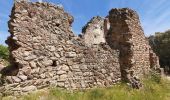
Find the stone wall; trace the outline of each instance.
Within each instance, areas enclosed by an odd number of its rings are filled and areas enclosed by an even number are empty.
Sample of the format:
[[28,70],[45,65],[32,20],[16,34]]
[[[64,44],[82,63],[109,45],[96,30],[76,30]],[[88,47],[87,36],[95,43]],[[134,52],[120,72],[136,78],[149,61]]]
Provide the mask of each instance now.
[[[156,57],[153,52],[151,53],[150,47],[147,42],[145,38],[144,34],[140,25],[138,15],[133,11],[129,9],[112,9],[109,14],[109,16],[104,19],[100,17],[95,17],[84,27],[83,31],[84,33],[82,38],[75,36],[71,30],[71,25],[73,21],[73,17],[63,10],[64,9],[60,6],[45,3],[18,2],[15,3],[11,13],[11,18],[9,22],[9,31],[11,35],[6,42],[9,46],[10,52],[10,60],[11,66],[5,68],[1,70],[2,78],[1,76],[0,92],[6,95],[12,94],[16,95],[35,90],[51,86],[55,86],[63,88],[70,90],[81,89],[86,89],[96,87],[107,87],[112,85],[122,80],[130,81],[135,76],[142,76],[149,71],[152,65],[158,65]],[[97,35],[100,37],[93,38]]]
[[109,18],[111,26],[107,36],[105,37],[108,39],[106,39],[110,46],[114,49],[116,49],[115,48],[120,50],[120,63],[122,75],[122,77],[125,80],[129,81],[131,77],[137,76],[139,77],[143,75],[148,72],[153,65],[153,63],[159,67],[159,64],[156,62],[153,62],[149,59],[156,59],[156,61],[158,61],[158,59],[154,57],[152,58],[150,54],[153,53],[149,44],[144,35],[144,33],[140,25],[139,17],[136,12],[132,10],[127,8],[122,8],[124,9],[112,9],[109,13]]
[[94,17],[86,24],[87,25],[83,27],[82,32],[83,34],[82,35],[84,39],[86,45],[89,46],[102,43],[105,43],[105,39],[104,28],[104,18],[97,16],[98,17]]
[[3,83],[1,87],[0,91],[5,94],[18,94],[50,86],[55,86],[65,88],[69,90],[76,89],[84,89],[91,88],[96,86],[99,87],[110,86],[120,81],[121,79],[121,75],[119,61],[119,50],[112,50],[109,46],[105,44],[101,44],[94,46],[89,47],[85,45],[84,40],[74,35],[71,29],[71,24],[73,21],[73,17],[71,16],[58,6],[53,5],[46,3],[31,3],[19,2],[14,5],[12,10],[11,19],[9,22],[9,30],[11,35],[6,42],[10,46],[11,66],[4,69],[0,72],[3,74]]

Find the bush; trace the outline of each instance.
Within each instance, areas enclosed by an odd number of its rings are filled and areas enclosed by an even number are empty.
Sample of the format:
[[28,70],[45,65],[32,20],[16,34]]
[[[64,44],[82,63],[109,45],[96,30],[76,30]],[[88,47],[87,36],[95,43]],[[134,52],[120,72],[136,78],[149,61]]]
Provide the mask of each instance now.
[[10,59],[9,58],[9,51],[7,46],[0,45],[0,58],[6,60]]
[[165,68],[165,72],[166,70],[168,74],[168,70],[170,74],[170,59],[169,61],[170,57],[170,30],[168,30],[168,31],[160,33],[160,32],[155,33],[155,35],[151,36],[147,39],[149,39],[149,42],[151,46],[154,51],[159,57],[159,59],[161,67]]
[[162,81],[161,76],[159,73],[155,72],[151,72],[150,79],[150,80],[159,84],[160,82],[161,84],[161,79]]

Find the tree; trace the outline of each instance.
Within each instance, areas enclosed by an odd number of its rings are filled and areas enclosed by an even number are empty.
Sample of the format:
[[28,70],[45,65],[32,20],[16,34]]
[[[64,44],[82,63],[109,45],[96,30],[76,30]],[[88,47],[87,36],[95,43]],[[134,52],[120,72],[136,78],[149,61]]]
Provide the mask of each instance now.
[[9,52],[8,47],[1,45],[0,46],[0,58],[3,59],[8,60],[9,58]]
[[165,68],[165,69],[169,74],[170,72],[170,30],[169,30],[165,32],[160,33],[162,32],[159,32],[155,33],[155,35],[149,37],[149,42],[154,51],[159,57],[161,67]]

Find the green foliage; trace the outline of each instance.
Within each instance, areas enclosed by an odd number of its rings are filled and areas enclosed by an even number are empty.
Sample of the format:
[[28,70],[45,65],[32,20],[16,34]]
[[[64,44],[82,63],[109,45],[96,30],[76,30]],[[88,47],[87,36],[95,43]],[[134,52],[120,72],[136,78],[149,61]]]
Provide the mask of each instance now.
[[150,71],[150,73],[145,75],[144,79],[146,80],[146,79],[151,81],[157,84],[160,84],[162,81],[163,80],[161,74],[155,71]]
[[167,31],[162,33],[158,32],[154,34],[156,35],[152,36],[149,37],[149,42],[155,53],[159,56],[161,67],[163,67],[168,66],[170,70],[170,59],[169,61],[170,57],[170,30]]
[[162,81],[160,73],[158,73],[154,71],[152,72],[151,72],[149,76],[150,80],[152,80],[154,82],[159,83],[157,84],[161,83],[161,79]]
[[[98,88],[90,90],[83,91],[79,91],[72,93],[68,92],[68,91],[55,88],[47,89],[36,92],[34,92],[28,95],[18,98],[15,99],[18,100],[170,100],[170,81],[162,79],[158,82],[157,79],[159,76],[158,77],[155,73],[154,75],[148,76],[145,77],[147,78],[143,80],[143,88],[139,89],[140,90],[129,88],[126,84],[122,83],[112,86],[114,87],[106,88]],[[7,97],[3,100],[16,100],[12,97]],[[155,78],[156,76],[156,80]]]
[[1,45],[0,46],[0,58],[3,59],[8,60],[9,58],[9,52],[8,47]]

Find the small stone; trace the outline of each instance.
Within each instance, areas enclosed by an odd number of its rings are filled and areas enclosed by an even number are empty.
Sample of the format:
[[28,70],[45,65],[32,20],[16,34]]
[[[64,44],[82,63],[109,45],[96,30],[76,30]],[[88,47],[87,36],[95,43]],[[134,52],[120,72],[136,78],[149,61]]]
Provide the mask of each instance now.
[[66,73],[66,71],[59,70],[57,73],[57,75],[67,74]]
[[37,87],[32,85],[33,86],[28,86],[23,88],[22,91],[27,92],[33,91],[37,90]]
[[112,80],[113,83],[116,83],[116,80]]
[[69,40],[65,42],[69,43],[67,44],[73,44],[73,42]]
[[20,91],[21,89],[21,87],[15,87],[17,88],[13,88],[12,91]]
[[60,58],[61,57],[58,53],[54,53],[55,57]]
[[82,63],[85,62],[85,58],[82,58],[81,61]]
[[41,38],[42,37],[33,37],[32,40],[34,43],[39,43],[39,42]]
[[84,71],[83,76],[89,76],[89,72],[85,72]]
[[24,60],[29,61],[37,58],[36,57],[35,55],[31,55],[33,56],[28,56],[24,58]]
[[45,74],[41,74],[40,77],[44,79],[46,76]]
[[52,78],[54,75],[54,73],[47,73],[47,76],[48,78]]
[[74,62],[70,60],[67,60],[67,64],[70,66],[74,64]]
[[49,66],[53,65],[53,61],[51,60],[46,60],[44,59],[42,63],[43,63],[44,66]]
[[67,79],[67,75],[65,74],[61,75],[60,74],[59,81],[65,81]]
[[99,86],[102,86],[102,83],[101,82],[97,82],[98,87]]
[[21,82],[21,81],[22,80],[17,77],[16,76],[12,76],[13,81],[18,83]]
[[87,70],[87,68],[88,70],[87,65],[81,65],[80,68],[82,70]]
[[27,13],[28,11],[24,9],[25,10],[20,11],[23,13]]
[[64,87],[65,83],[64,85],[64,82],[59,82],[58,81],[57,86],[62,87]]
[[31,60],[30,65],[32,68],[36,68],[37,67],[35,62],[33,60],[32,62]]
[[33,68],[31,72],[32,74],[39,73],[40,69],[41,68],[35,68],[34,70]]
[[65,71],[69,71],[69,67],[66,65],[62,65],[61,68],[61,70]]
[[16,41],[18,40],[18,39],[15,35],[12,39]]
[[72,89],[76,89],[76,85],[73,83],[71,83],[71,85]]
[[112,73],[109,74],[111,75],[109,76],[114,77],[114,74]]
[[27,56],[26,57],[30,55],[31,53],[29,51],[25,51],[23,54],[23,56]]
[[79,69],[79,65],[74,65],[73,64],[72,69]]
[[82,72],[75,72],[75,75],[80,76],[84,75],[83,74]]
[[5,66],[1,64],[0,65],[0,72],[4,67],[5,69]]
[[50,59],[54,61],[54,60],[58,60],[58,58],[56,57],[50,57]]
[[62,48],[58,48],[58,51],[62,51],[64,49]]
[[25,75],[29,75],[31,72],[31,68],[29,67],[23,67],[22,71],[23,71]]
[[10,76],[6,76],[6,79],[8,83],[13,83],[12,77]]
[[112,81],[112,79],[109,75],[106,79],[109,81]]
[[105,69],[101,69],[101,70],[104,75],[107,71]]
[[52,52],[56,50],[55,47],[56,46],[50,46],[48,47],[49,51],[51,51]]
[[77,56],[78,55],[74,52],[67,52],[66,55],[67,58],[72,58]]
[[85,83],[82,79],[81,83],[81,87],[84,88],[86,87]]
[[23,81],[27,80],[27,76],[23,75],[20,75],[19,78]]
[[56,80],[53,80],[49,81],[52,86],[56,86],[57,81]]
[[121,78],[116,79],[119,81],[121,81]]

